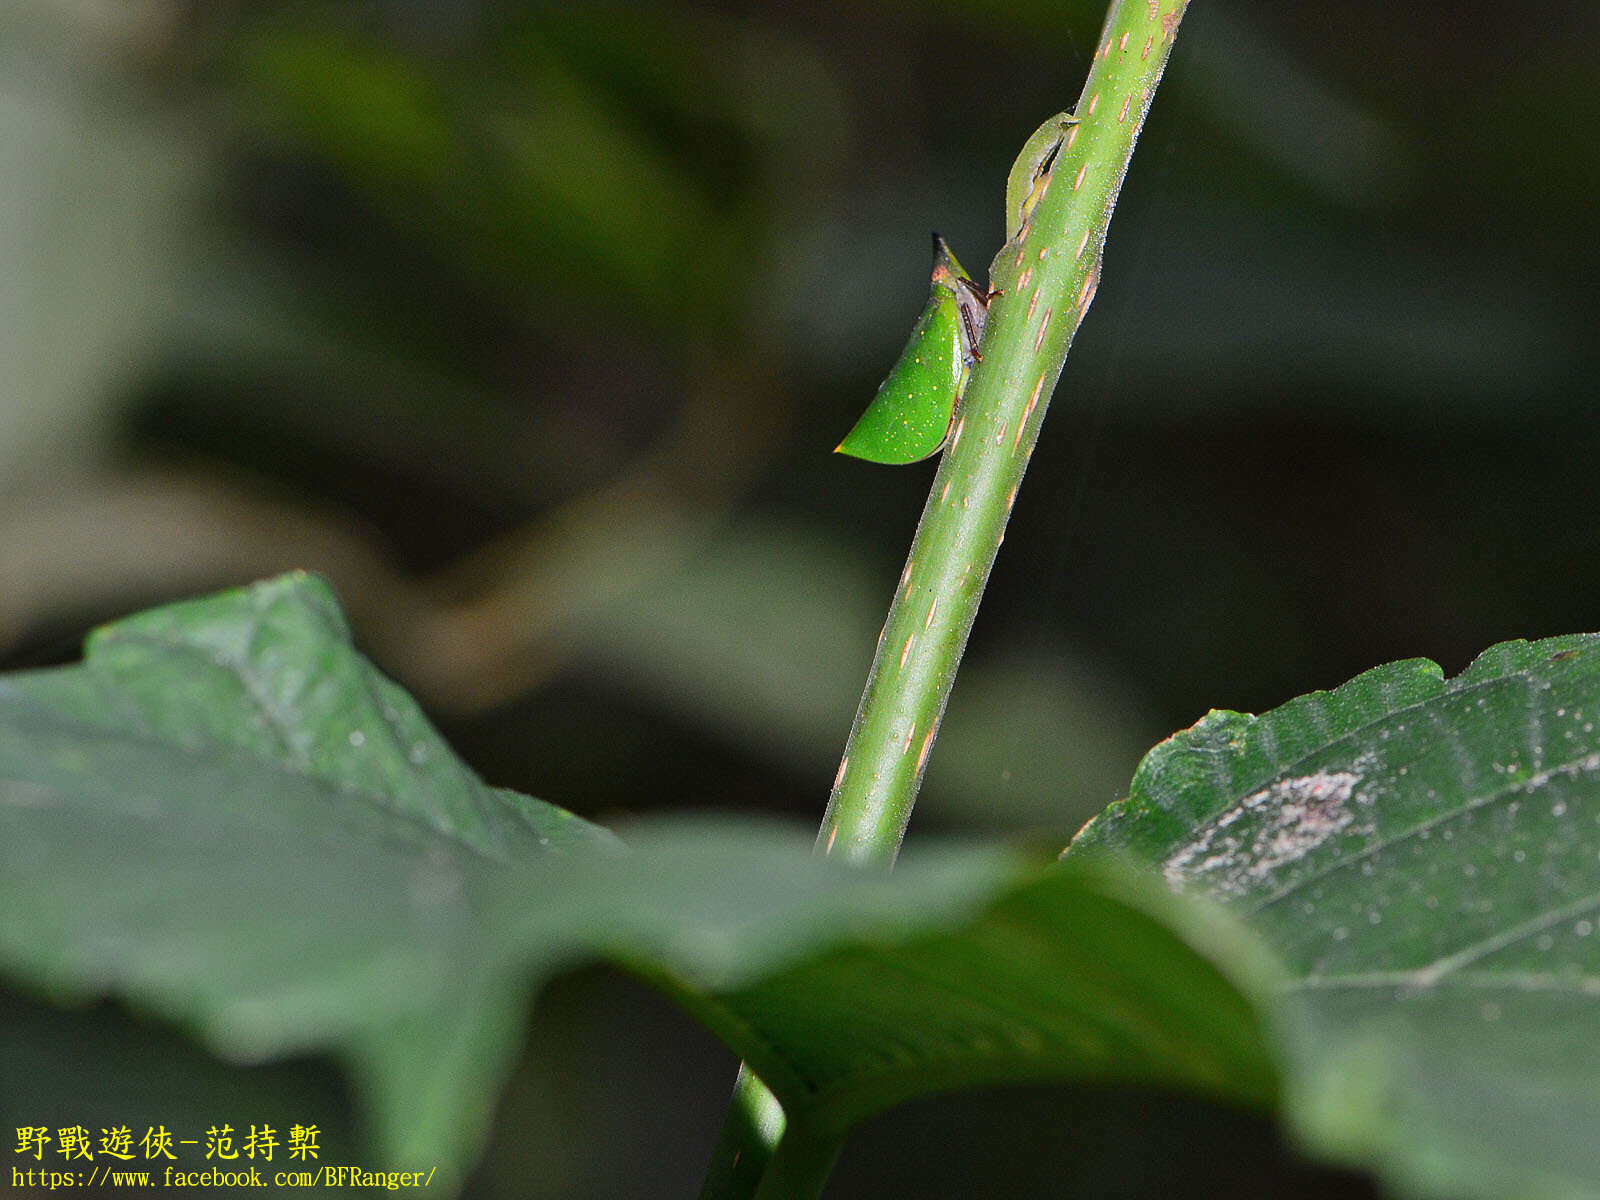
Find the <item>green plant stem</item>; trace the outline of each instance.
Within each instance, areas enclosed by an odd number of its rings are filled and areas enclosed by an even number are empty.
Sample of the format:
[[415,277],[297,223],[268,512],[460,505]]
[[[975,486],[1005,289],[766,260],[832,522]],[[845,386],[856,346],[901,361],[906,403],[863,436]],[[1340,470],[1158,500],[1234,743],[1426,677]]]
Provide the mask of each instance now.
[[990,269],[990,287],[1001,292],[990,307],[982,361],[975,365],[882,632],[819,835],[820,849],[862,863],[891,862],[898,851],[1005,526],[1073,336],[1095,293],[1104,238],[1134,144],[1166,62],[1186,0],[1113,0],[1070,128],[1031,220],[1005,244]]
[[[991,266],[989,287],[1001,291],[990,307],[980,362],[975,365],[886,620],[819,834],[819,849],[863,864],[892,862],[899,848],[991,567],[1069,346],[1096,290],[1105,235],[1133,149],[1164,68],[1187,0],[1112,0],[1066,142],[1055,159],[1048,186],[1025,225],[1002,248]],[[702,1200],[746,1197],[758,1161],[766,1168],[757,1193],[763,1200],[786,1200],[818,1194],[840,1146],[790,1130],[773,1141],[761,1135],[776,1099],[744,1069],[719,1147],[719,1165],[736,1160],[740,1168],[708,1183]]]
[[779,1143],[754,1195],[754,1200],[807,1200],[820,1196],[828,1177],[842,1150],[842,1137],[826,1135],[792,1124]]
[[779,1102],[746,1065],[741,1064],[728,1114],[718,1138],[700,1193],[701,1200],[716,1200],[721,1197],[752,1196],[760,1184],[786,1128],[785,1116]]

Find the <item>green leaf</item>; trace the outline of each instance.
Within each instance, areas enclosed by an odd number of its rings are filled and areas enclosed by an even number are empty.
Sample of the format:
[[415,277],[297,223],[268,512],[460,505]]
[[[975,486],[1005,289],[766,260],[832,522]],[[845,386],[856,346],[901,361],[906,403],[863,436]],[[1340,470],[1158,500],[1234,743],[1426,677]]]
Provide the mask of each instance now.
[[0,963],[8,975],[60,1000],[109,993],[191,1026],[224,1058],[249,1062],[331,1047],[341,1050],[362,1080],[383,1150],[398,1159],[458,1166],[480,1135],[495,1084],[520,1035],[523,987],[506,973],[475,903],[495,864],[606,851],[610,836],[558,809],[486,786],[455,757],[407,696],[355,653],[337,605],[321,581],[296,574],[243,591],[157,610],[96,632],[81,666],[0,680]]
[[1127,799],[1090,824],[1068,851],[1074,860],[1110,848],[1158,862],[1170,885],[1227,905],[1277,950],[1294,976],[1277,999],[1289,1054],[1287,1116],[1313,1147],[1336,1158],[1374,1165],[1402,1190],[1441,1195],[1600,1195],[1594,1135],[1600,1121],[1600,753],[1600,636],[1574,636],[1494,646],[1453,681],[1424,659],[1371,670],[1334,691],[1304,696],[1260,717],[1218,711],[1150,752]]
[[814,856],[808,831],[703,820],[643,824],[623,843],[557,808],[487,787],[451,754],[404,694],[355,653],[334,600],[318,579],[299,575],[137,616],[94,634],[83,665],[0,679],[0,972],[30,990],[64,1002],[107,994],[193,1030],[219,1055],[241,1062],[328,1051],[347,1065],[373,1132],[372,1160],[459,1178],[480,1142],[500,1080],[516,1052],[530,992],[552,974],[603,956],[656,980],[767,1077],[799,1126],[829,1137],[889,1103],[931,1090],[1014,1079],[1145,1080],[1267,1104],[1276,1079],[1253,1009],[1231,979],[1259,990],[1272,970],[1229,922],[1114,869],[1023,865],[1010,851],[970,846],[914,847],[895,874],[856,871]]
[[[782,1102],[791,1122],[829,1138],[893,1104],[928,1093],[1004,1083],[1056,1081],[1146,1085],[1199,1092],[1239,1104],[1266,1105],[1276,1096],[1277,1078],[1258,1015],[1239,987],[1264,990],[1278,975],[1259,949],[1210,908],[1183,904],[1126,872],[1070,864],[993,889],[982,907],[955,924],[936,917],[907,935],[887,940],[880,931],[826,948],[748,985],[680,999],[742,1054]],[[974,870],[967,854],[920,861],[915,853],[895,868],[896,891],[903,870]]]

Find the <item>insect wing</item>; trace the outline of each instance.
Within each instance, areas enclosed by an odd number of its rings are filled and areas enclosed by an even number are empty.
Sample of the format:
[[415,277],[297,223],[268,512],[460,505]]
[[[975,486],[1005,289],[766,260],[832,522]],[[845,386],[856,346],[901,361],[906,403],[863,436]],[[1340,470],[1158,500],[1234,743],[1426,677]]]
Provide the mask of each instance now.
[[900,357],[863,415],[837,448],[838,452],[873,462],[892,465],[910,464],[931,456],[944,445],[967,368],[963,347],[962,320],[955,292],[936,278],[930,299]]

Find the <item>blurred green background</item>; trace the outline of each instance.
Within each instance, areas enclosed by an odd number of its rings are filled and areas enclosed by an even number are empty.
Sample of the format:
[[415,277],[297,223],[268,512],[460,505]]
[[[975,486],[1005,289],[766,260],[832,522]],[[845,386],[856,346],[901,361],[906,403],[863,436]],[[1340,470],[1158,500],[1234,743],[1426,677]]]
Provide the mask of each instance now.
[[[999,247],[1005,169],[1036,123],[1074,100],[1104,8],[1055,0],[567,6],[463,0],[193,4],[172,0],[11,0],[0,27],[0,667],[68,662],[90,625],[138,607],[303,566],[334,580],[369,655],[416,694],[486,777],[610,823],[669,807],[819,815],[932,466],[885,470],[830,454],[892,361],[925,296],[929,229],[976,267]],[[1102,286],[1073,351],[993,578],[912,829],[1014,836],[1051,851],[1123,788],[1144,748],[1216,706],[1256,711],[1393,658],[1429,655],[1452,674],[1493,641],[1600,628],[1594,318],[1600,154],[1600,12],[1593,4],[1292,6],[1200,0],[1189,14],[1113,223]],[[644,988],[597,970],[565,981],[542,1006],[474,1194],[619,1197],[690,1193],[715,1133],[732,1066],[717,1046]],[[926,1103],[883,1119],[850,1144],[832,1194],[1361,1195],[1361,1180],[1305,1173],[1257,1122],[1173,1099],[1029,1092]],[[204,1110],[207,1097],[300,1098],[360,1143],[328,1064],[228,1069],[113,1008],[61,1016],[10,998],[3,1066],[11,1081],[54,1079],[33,1120],[70,1122],[74,1104]]]

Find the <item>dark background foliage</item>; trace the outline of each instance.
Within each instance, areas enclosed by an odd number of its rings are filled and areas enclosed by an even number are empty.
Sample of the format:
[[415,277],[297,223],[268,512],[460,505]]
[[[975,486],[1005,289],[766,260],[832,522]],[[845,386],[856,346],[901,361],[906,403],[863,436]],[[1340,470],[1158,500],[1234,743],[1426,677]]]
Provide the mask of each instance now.
[[[1102,10],[1042,0],[596,7],[430,0],[351,4],[28,3],[0,21],[3,294],[15,319],[0,345],[0,664],[16,669],[67,661],[92,623],[152,603],[305,565],[333,579],[371,656],[414,691],[485,776],[604,821],[685,806],[818,816],[931,469],[881,470],[829,454],[895,355],[926,290],[927,231],[938,228],[975,272],[1000,244],[1004,171],[1029,131],[1076,96]],[[988,593],[914,829],[1001,833],[1053,848],[1123,788],[1142,749],[1214,706],[1257,711],[1395,657],[1432,656],[1451,674],[1494,640],[1600,628],[1592,318],[1600,160],[1593,5],[1273,5],[1201,0],[1188,17],[1113,224],[1100,293],[1074,348]],[[543,1003],[475,1190],[480,1195],[674,1196],[691,1188],[713,1137],[732,1066],[710,1040],[637,985],[594,971],[567,980]],[[1048,1092],[925,1103],[881,1119],[850,1144],[836,1194],[1295,1194],[1364,1184],[1303,1173],[1253,1120],[1165,1098]],[[51,1113],[153,1092],[176,1115],[221,1094],[276,1108],[294,1095],[352,1138],[336,1073],[317,1062],[243,1073],[115,1010],[58,1017],[18,997],[8,1010],[7,1073],[56,1064]]]

